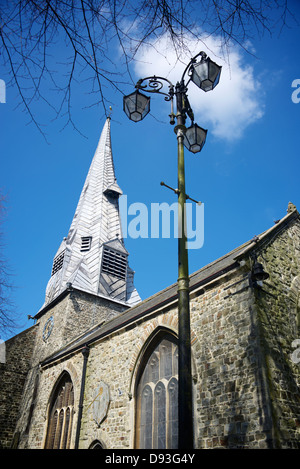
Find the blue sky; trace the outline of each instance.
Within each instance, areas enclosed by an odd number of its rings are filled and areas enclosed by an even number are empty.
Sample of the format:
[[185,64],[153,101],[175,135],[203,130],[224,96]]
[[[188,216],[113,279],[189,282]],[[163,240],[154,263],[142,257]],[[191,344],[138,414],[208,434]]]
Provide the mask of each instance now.
[[[207,141],[200,154],[185,153],[186,169],[186,191],[191,197],[204,202],[204,243],[202,248],[189,251],[189,271],[192,273],[272,226],[276,220],[285,216],[289,200],[300,208],[299,175],[299,140],[300,104],[292,101],[293,81],[300,78],[300,27],[291,22],[291,28],[283,30],[279,36],[256,38],[248,45],[255,55],[248,54],[236,46],[231,49],[230,66],[221,59],[217,38],[208,38],[205,45],[191,44],[191,48],[201,48],[223,65],[220,84],[214,91],[206,94],[190,86],[189,95],[197,123],[208,129]],[[26,315],[35,315],[43,304],[46,286],[51,273],[52,261],[63,237],[67,235],[84,181],[105,121],[102,107],[87,107],[86,83],[81,83],[75,88],[72,113],[81,134],[69,126],[62,130],[63,119],[52,120],[51,112],[39,102],[34,105],[41,121],[46,121],[47,143],[25,113],[17,106],[18,99],[15,87],[7,89],[6,103],[0,103],[1,143],[0,186],[7,199],[7,213],[3,227],[3,253],[12,273],[13,294],[20,332],[32,324]],[[151,114],[141,123],[130,122],[123,112],[122,96],[107,90],[113,106],[111,127],[113,155],[118,183],[127,197],[128,205],[139,202],[150,208],[151,203],[173,203],[177,200],[172,192],[160,186],[160,180],[172,186],[177,187],[177,146],[176,137],[168,119],[169,105],[158,95],[151,96]],[[177,239],[125,239],[130,265],[135,271],[135,283],[141,297],[145,299],[177,281]],[[185,65],[178,63],[174,69],[171,53],[156,54],[155,50],[166,51],[167,45],[163,37],[155,48],[141,49],[139,59],[132,71],[135,80],[150,74],[163,75],[175,81],[180,78]],[[124,85],[123,92],[128,95],[134,89]],[[0,68],[0,78],[5,79],[5,70]],[[300,9],[296,1],[295,6],[300,22]]]

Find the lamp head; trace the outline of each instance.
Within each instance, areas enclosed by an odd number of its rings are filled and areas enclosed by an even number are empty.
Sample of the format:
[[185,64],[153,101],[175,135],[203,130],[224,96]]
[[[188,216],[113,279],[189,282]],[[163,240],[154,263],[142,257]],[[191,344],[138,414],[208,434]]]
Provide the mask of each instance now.
[[147,96],[139,92],[139,90],[137,90],[128,96],[124,96],[123,101],[123,109],[126,114],[131,121],[137,122],[141,121],[150,111],[150,97]]
[[183,142],[186,148],[193,153],[197,153],[201,151],[205,143],[206,139],[207,131],[196,124],[192,124],[192,126],[186,129]]
[[214,62],[203,52],[201,55],[201,61],[192,65],[191,70],[191,80],[200,88],[206,92],[211,90],[215,88],[219,82],[222,67],[218,65]]

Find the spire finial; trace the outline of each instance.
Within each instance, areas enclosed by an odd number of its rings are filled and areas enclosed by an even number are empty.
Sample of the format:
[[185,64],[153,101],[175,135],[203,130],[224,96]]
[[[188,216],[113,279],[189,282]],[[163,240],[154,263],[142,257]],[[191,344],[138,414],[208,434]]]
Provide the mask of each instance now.
[[112,109],[112,108],[110,105],[109,110],[108,118],[111,119]]

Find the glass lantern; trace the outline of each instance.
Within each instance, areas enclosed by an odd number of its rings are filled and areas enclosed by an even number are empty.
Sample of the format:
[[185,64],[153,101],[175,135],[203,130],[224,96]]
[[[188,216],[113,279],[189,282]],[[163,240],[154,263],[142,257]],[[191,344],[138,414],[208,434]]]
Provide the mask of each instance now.
[[215,88],[219,82],[222,67],[213,62],[208,56],[202,58],[200,62],[193,65],[191,69],[191,80],[200,88],[206,92],[211,90]]
[[201,151],[205,143],[206,139],[207,131],[196,124],[193,124],[191,127],[187,128],[185,133],[184,140],[183,142],[186,148],[193,153],[196,153]]
[[150,97],[144,95],[138,90],[128,96],[124,96],[123,101],[123,107],[124,111],[130,120],[137,122],[141,121],[150,111]]

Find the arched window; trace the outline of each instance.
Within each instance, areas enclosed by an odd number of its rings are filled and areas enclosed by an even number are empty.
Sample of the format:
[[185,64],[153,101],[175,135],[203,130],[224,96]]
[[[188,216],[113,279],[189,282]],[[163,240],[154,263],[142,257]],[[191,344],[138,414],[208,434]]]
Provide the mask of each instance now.
[[93,441],[89,447],[89,449],[103,449],[103,447],[99,440],[94,440],[96,441]]
[[136,396],[136,447],[144,449],[166,449],[177,448],[178,444],[178,349],[176,339],[170,334],[159,334],[156,339],[150,344],[146,352],[137,377]]
[[74,398],[73,385],[70,377],[68,373],[64,373],[57,384],[51,401],[49,412],[49,418],[45,449],[69,449],[70,445],[74,403]]

